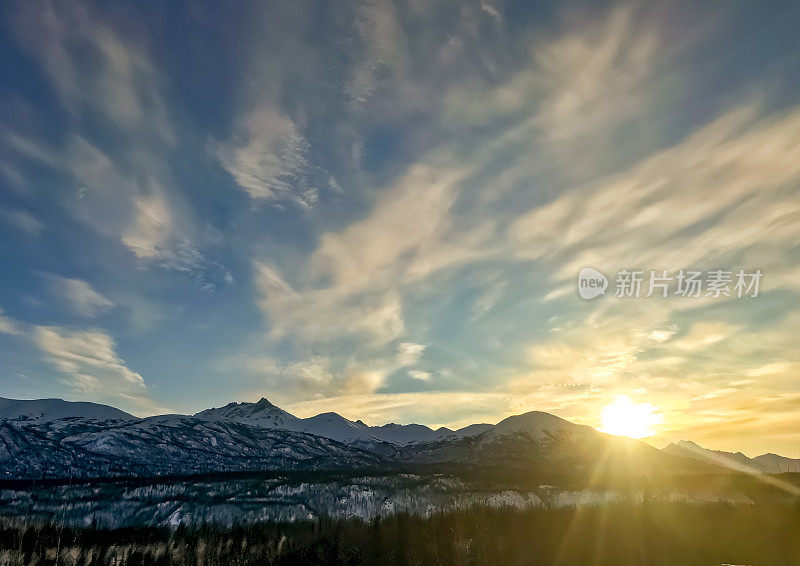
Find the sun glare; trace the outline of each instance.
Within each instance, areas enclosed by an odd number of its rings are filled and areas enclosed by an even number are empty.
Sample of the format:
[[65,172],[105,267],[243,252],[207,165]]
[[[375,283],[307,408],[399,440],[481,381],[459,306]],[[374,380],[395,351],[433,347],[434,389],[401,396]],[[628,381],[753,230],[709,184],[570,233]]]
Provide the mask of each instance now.
[[634,438],[645,438],[655,434],[653,427],[661,423],[663,418],[657,413],[658,408],[649,403],[637,403],[631,398],[627,396],[618,396],[615,400],[605,407],[602,412],[602,427],[598,429],[609,434]]

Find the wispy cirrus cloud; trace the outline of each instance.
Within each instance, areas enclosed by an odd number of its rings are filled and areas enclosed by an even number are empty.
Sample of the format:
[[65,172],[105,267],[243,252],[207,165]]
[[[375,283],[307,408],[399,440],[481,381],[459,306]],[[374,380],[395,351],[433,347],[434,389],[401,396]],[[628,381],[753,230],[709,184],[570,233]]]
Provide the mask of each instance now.
[[113,302],[93,288],[89,283],[81,279],[70,278],[47,274],[46,277],[53,293],[65,302],[68,309],[81,316],[92,318],[115,306]]
[[354,340],[359,342],[363,355],[375,362],[373,349],[384,350],[383,358],[392,355],[387,349],[388,344],[401,338],[406,333],[402,299],[407,287],[448,266],[469,261],[486,252],[469,245],[486,236],[483,230],[457,236],[450,226],[449,209],[453,204],[460,172],[427,165],[418,165],[411,170],[386,191],[369,216],[342,231],[325,234],[298,276],[298,285],[290,285],[275,267],[259,262],[254,263],[260,307],[270,328],[270,336],[328,347],[343,341]]
[[[128,369],[114,351],[114,343],[110,336],[101,331],[71,331],[55,327],[38,327],[35,333],[36,344],[49,355],[52,362],[57,368],[75,379],[75,384],[78,388],[96,392],[104,380],[97,375],[103,375],[117,385],[122,384],[126,387],[140,388],[145,386],[142,376]],[[110,384],[106,381],[105,386]]]
[[[800,124],[797,107],[779,116],[760,117],[755,107],[734,109],[698,130],[677,145],[655,154],[628,170],[566,193],[546,206],[535,209],[517,219],[508,232],[524,257],[546,257],[569,250],[574,252],[561,274],[566,278],[593,253],[595,261],[604,260],[610,264],[683,266],[705,261],[722,252],[762,248],[770,243],[785,244],[796,236],[797,224],[791,221],[797,208],[795,191],[790,188],[799,175],[797,148],[792,142]],[[766,260],[759,250],[757,259]]]
[[251,198],[279,205],[286,202],[291,202],[306,210],[312,208],[318,199],[318,190],[309,185],[307,178],[309,144],[295,123],[278,109],[276,105],[263,104],[250,112],[242,119],[234,138],[225,143],[215,143],[212,150],[219,158],[223,166],[233,177],[236,182]]
[[[52,2],[43,0],[23,4],[16,13],[14,29],[21,44],[40,66],[51,87],[71,117],[69,126],[60,143],[45,141],[34,133],[5,131],[4,140],[14,152],[70,178],[71,191],[61,190],[62,204],[81,222],[103,235],[118,238],[142,264],[159,266],[185,273],[202,285],[211,288],[230,283],[232,275],[202,251],[201,233],[182,193],[169,188],[177,182],[165,153],[173,151],[178,136],[168,103],[169,82],[155,63],[149,50],[130,29],[124,34],[99,8],[79,0]],[[96,119],[104,120],[102,136],[90,124]]]
[[40,349],[44,352],[51,364],[63,374],[64,383],[84,397],[100,402],[105,402],[131,410],[135,413],[151,413],[166,410],[151,399],[143,377],[138,373],[128,368],[124,360],[117,354],[115,341],[106,332],[97,329],[87,330],[73,330],[57,327],[39,326],[34,329],[31,338]]
[[0,309],[0,332],[5,334],[12,335],[19,335],[23,333],[16,321],[4,315]]
[[353,67],[352,76],[346,90],[353,104],[357,106],[365,104],[375,91],[388,83],[392,83],[406,74],[408,63],[406,45],[407,39],[398,20],[394,4],[387,0],[378,0],[361,4],[357,10],[354,27],[364,43],[363,53]]
[[160,266],[166,269],[184,273],[193,281],[207,289],[212,289],[232,284],[234,279],[229,270],[203,253],[184,233],[194,231],[193,227],[186,225],[186,219],[176,219],[174,215],[174,207],[169,204],[165,194],[159,190],[148,195],[136,198],[134,202],[135,208],[133,220],[121,236],[122,241],[139,260],[147,264]]
[[253,265],[256,272],[256,283],[259,294],[259,306],[268,318],[271,337],[276,338],[287,337],[304,341],[321,342],[334,340],[349,335],[383,344],[398,337],[403,328],[402,309],[398,296],[390,291],[379,291],[353,295],[343,295],[336,289],[311,289],[300,292],[292,288],[273,267],[257,262]]
[[24,210],[16,209],[0,209],[0,217],[8,224],[33,236],[38,236],[46,227],[42,222],[32,215]]
[[[24,47],[38,60],[67,110],[77,118],[84,119],[97,112],[123,131],[160,138],[166,141],[174,140],[174,136],[162,90],[162,79],[145,48],[130,39],[123,38],[118,31],[101,19],[89,4],[79,1],[37,1],[21,3],[17,12],[14,29]],[[80,57],[79,52],[89,56]]]
[[642,91],[649,74],[662,56],[657,50],[663,47],[658,28],[644,18],[637,18],[634,5],[624,5],[613,9],[606,18],[571,29],[561,35],[534,45],[533,50],[535,62],[533,73],[537,84],[546,94],[536,115],[536,121],[543,130],[549,143],[556,144],[570,140],[574,143],[587,134],[597,135],[605,130],[616,128],[643,113],[651,102]]

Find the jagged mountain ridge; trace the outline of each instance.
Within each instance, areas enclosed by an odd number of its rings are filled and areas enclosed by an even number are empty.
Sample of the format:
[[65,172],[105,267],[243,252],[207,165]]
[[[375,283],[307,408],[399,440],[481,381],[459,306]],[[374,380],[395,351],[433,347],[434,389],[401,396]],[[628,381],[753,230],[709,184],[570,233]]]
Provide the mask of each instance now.
[[[352,421],[334,412],[328,412],[305,418],[299,418],[269,402],[265,397],[256,402],[233,402],[219,408],[210,408],[194,414],[193,418],[201,421],[235,423],[254,427],[312,434],[346,443],[386,442],[398,445],[454,439],[490,433],[494,436],[502,436],[522,432],[540,439],[545,433],[578,426],[557,416],[537,411],[509,417],[496,424],[481,423],[469,425],[455,430],[443,427],[434,430],[428,426],[417,424],[404,425],[393,423],[377,426],[369,426],[360,420]],[[21,401],[0,398],[0,419],[43,420],[53,420],[69,417],[104,420],[113,419],[127,421],[141,420],[110,406],[91,403],[68,402],[56,399]]]
[[269,402],[265,397],[256,402],[229,403],[223,407],[207,409],[196,414],[195,417],[206,420],[214,420],[229,421],[268,428],[275,428],[318,435],[347,443],[387,442],[400,445],[419,442],[427,442],[449,438],[459,438],[467,435],[471,436],[488,430],[494,425],[484,424],[471,425],[455,431],[444,427],[434,430],[424,425],[415,424],[403,425],[392,423],[381,426],[369,426],[360,420],[352,421],[334,412],[328,412],[306,418],[299,418]]

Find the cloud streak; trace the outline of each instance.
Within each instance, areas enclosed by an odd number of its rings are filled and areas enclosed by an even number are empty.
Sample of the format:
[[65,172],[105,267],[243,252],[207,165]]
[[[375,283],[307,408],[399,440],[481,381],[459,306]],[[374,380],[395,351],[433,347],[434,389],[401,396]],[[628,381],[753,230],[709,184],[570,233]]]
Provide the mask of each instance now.
[[78,315],[91,318],[95,317],[111,308],[115,306],[113,302],[98,292],[85,280],[49,275],[47,277],[54,292],[66,302],[68,308]]

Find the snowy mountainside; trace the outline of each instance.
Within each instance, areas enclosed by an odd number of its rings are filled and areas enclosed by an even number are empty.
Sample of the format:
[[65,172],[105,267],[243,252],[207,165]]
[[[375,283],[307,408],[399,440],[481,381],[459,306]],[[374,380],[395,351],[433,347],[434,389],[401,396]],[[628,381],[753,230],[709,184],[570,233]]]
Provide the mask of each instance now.
[[372,467],[385,463],[372,453],[319,436],[277,429],[269,429],[230,422],[208,421],[180,415],[163,415],[130,422],[93,421],[81,419],[39,422],[0,420],[0,479],[94,477],[182,475],[204,473],[261,470],[303,470]]

